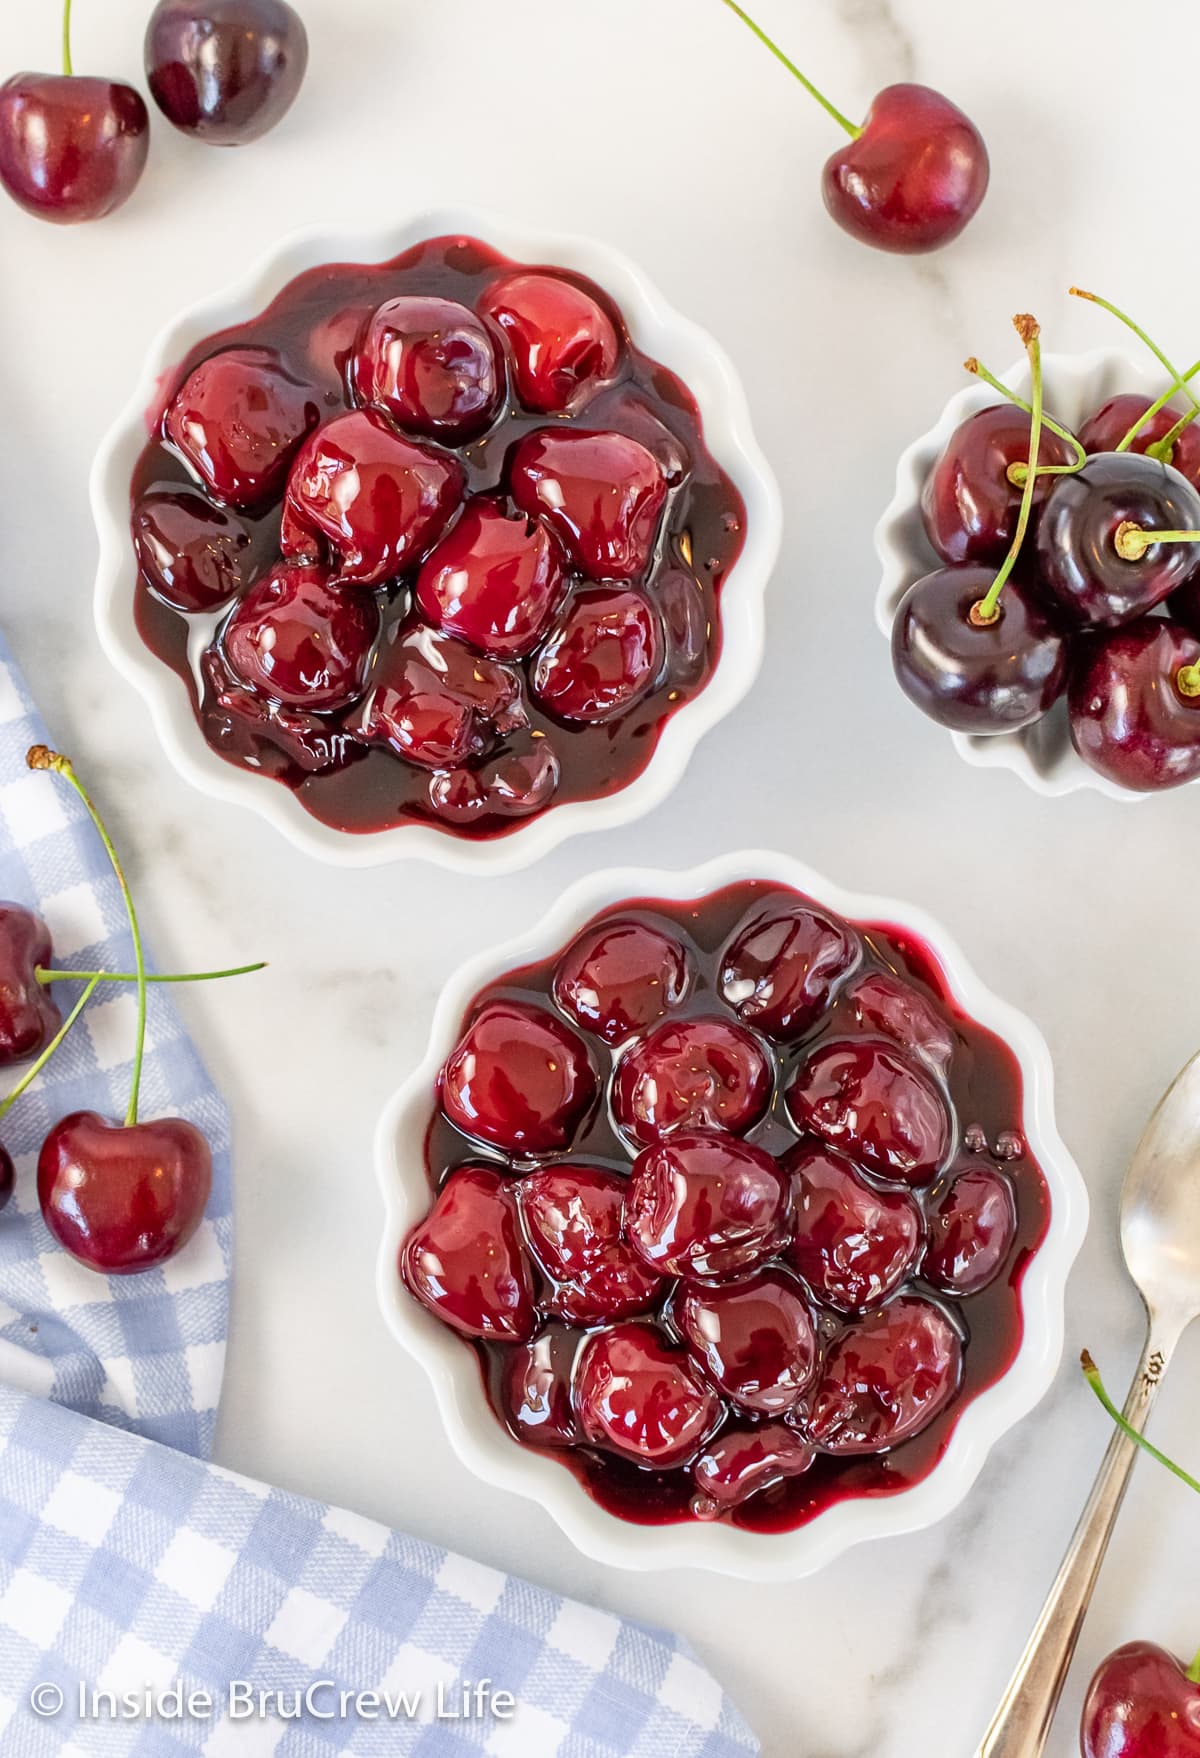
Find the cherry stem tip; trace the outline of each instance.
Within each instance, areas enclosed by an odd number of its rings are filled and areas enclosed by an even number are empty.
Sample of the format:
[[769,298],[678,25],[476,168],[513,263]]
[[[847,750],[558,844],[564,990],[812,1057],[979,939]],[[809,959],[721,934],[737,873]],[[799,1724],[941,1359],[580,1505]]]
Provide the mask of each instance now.
[[1081,1353],[1080,1360],[1083,1373],[1096,1397],[1118,1428],[1131,1441],[1191,1488],[1200,1494],[1200,1483],[1134,1428],[1111,1401],[1093,1358],[1085,1348]]

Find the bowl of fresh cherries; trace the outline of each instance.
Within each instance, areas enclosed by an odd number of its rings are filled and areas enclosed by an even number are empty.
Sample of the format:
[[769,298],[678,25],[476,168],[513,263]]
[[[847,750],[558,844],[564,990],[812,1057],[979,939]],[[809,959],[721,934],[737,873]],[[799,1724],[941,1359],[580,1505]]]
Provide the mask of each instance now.
[[426,1058],[384,1110],[376,1145],[387,1217],[377,1270],[381,1303],[391,1329],[427,1370],[455,1450],[482,1478],[540,1501],[585,1553],[632,1569],[698,1565],[753,1578],[798,1578],[864,1539],[916,1529],[947,1513],[970,1488],[993,1442],[1045,1393],[1062,1352],[1064,1283],[1086,1227],[1087,1194],[1054,1126],[1050,1056],[1034,1026],[986,989],[935,923],[890,900],[849,895],[786,857],[762,852],[729,856],[687,873],[613,871],[574,886],[534,932],[463,967],[443,989]]
[[1153,345],[1153,372],[1114,351],[1043,358],[1034,320],[1017,319],[1028,352],[1025,364],[998,379],[972,358],[975,382],[950,400],[937,425],[905,451],[898,466],[896,492],[875,533],[883,570],[876,606],[878,625],[891,641],[896,678],[911,701],[952,733],[959,754],[976,766],[1009,768],[1043,794],[1060,795],[1088,787],[1129,801],[1200,777],[1200,427],[1190,374],[1179,374]]
[[752,437],[744,398],[727,357],[615,253],[585,240],[519,234],[475,213],[433,211],[369,237],[312,232],[279,247],[237,288],[187,312],[154,345],[142,385],[99,453],[92,496],[102,544],[95,613],[106,650],[147,699],[168,754],[196,786],[255,808],[311,853],[347,865],[418,855],[473,873],[521,867],[578,829],[609,829],[652,808],[678,780],[698,739],[746,694],[761,662],[764,589],[780,543],[779,491]]

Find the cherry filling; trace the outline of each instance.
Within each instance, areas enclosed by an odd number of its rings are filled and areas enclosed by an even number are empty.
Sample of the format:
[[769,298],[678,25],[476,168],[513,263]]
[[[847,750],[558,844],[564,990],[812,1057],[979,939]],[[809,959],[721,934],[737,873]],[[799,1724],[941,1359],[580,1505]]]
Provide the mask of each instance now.
[[399,1270],[411,1293],[476,1347],[493,1409],[517,1441],[552,1452],[608,1510],[636,1522],[722,1519],[762,1531],[793,1529],[844,1498],[893,1494],[927,1476],[945,1451],[960,1411],[1010,1367],[1022,1336],[1021,1278],[1048,1225],[1047,1188],[1023,1141],[1021,1073],[1007,1048],[955,1005],[936,958],[920,943],[885,926],[846,922],[784,886],[747,881],[693,902],[625,901],[600,914],[553,957],[501,976],[477,997],[442,1073],[426,1146],[434,1207],[403,1248]]
[[[677,379],[633,346],[619,312],[599,289],[572,273],[513,265],[471,238],[440,238],[381,265],[331,264],[297,277],[259,317],[198,345],[166,381],[132,485],[131,526],[138,569],[135,613],[144,640],[187,684],[204,737],[225,759],[290,787],[310,814],[344,832],[367,833],[417,821],[465,838],[499,836],[555,804],[600,798],[628,786],[650,761],[667,718],[707,685],[721,650],[720,591],[743,545],[745,512],[737,491],[707,452],[695,403]],[[256,663],[251,693],[231,657],[231,634],[248,600],[283,561],[324,570],[338,595],[366,600],[383,637],[349,693],[270,694],[269,667]],[[420,658],[447,655],[446,689],[419,680]]]
[[369,597],[351,597],[339,591],[321,567],[282,565],[271,571],[241,600],[224,629],[224,657],[235,678],[260,695],[278,703],[315,712],[342,707],[360,696],[379,627],[379,610]]

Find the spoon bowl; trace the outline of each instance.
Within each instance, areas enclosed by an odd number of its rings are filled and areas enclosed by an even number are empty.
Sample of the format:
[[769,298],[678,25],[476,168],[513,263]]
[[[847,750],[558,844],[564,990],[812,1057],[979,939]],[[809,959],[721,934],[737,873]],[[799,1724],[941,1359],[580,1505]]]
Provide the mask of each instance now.
[[1121,1242],[1127,1266],[1152,1318],[1164,1331],[1178,1337],[1200,1313],[1200,1053],[1185,1066],[1159,1102],[1137,1146],[1123,1188],[1121,1200]]

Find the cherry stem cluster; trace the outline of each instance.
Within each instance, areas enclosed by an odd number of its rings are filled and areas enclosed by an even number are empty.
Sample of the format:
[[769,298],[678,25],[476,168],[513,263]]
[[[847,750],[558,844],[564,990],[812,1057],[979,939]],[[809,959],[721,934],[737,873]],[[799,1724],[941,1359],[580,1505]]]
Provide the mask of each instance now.
[[1148,408],[1114,449],[1119,452],[1127,450],[1145,425],[1164,407],[1177,392],[1183,392],[1192,404],[1191,410],[1179,418],[1167,434],[1147,447],[1147,455],[1169,464],[1178,437],[1200,412],[1200,401],[1192,390],[1190,381],[1200,370],[1200,360],[1182,375],[1143,328],[1112,302],[1095,293],[1073,286],[1069,290],[1070,295],[1097,305],[1115,317],[1143,343],[1159,362],[1172,380],[1170,388]]
[[969,614],[972,622],[981,627],[994,623],[998,619],[1001,594],[1016,565],[1029,526],[1036,484],[1043,417],[1043,385],[1038,324],[1029,314],[1021,314],[1014,318],[1014,325],[1025,344],[1030,366],[1032,394],[1029,456],[1018,518],[1009,550],[986,596],[975,605]]
[[[1085,449],[1073,434],[1048,416],[1043,409],[1042,424],[1075,450],[1076,456],[1071,463],[1063,465],[1038,465],[1036,476],[1074,474],[1083,468],[1089,458]],[[964,364],[964,369],[985,382],[1013,405],[1032,415],[1031,405],[989,371],[976,357],[972,356]],[[1015,461],[1008,467],[1007,476],[1014,487],[1023,488],[1028,474],[1028,463]]]
[[783,51],[735,0],[723,0],[726,4],[835,121],[852,138],[857,138],[863,131],[852,122],[808,79]]

